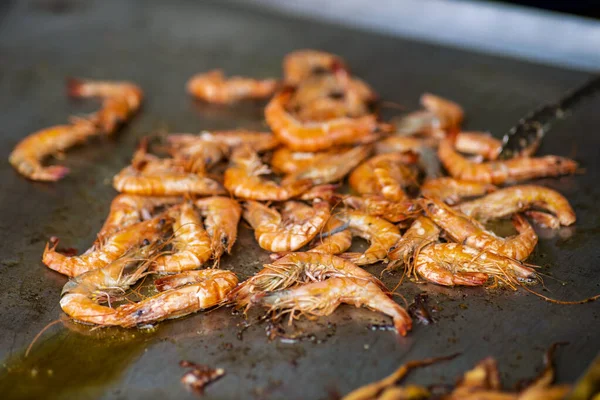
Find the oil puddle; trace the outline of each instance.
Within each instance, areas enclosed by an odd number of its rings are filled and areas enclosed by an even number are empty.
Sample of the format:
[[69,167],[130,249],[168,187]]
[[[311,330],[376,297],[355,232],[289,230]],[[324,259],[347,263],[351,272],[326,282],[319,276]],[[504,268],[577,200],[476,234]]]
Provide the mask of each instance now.
[[5,360],[0,367],[0,392],[3,398],[20,399],[36,399],[93,398],[101,396],[107,385],[118,380],[128,366],[134,362],[153,341],[155,334],[138,331],[126,331],[114,328],[91,330],[91,327],[70,323],[67,329],[62,327],[57,331],[43,335],[33,346],[26,358],[24,351]]

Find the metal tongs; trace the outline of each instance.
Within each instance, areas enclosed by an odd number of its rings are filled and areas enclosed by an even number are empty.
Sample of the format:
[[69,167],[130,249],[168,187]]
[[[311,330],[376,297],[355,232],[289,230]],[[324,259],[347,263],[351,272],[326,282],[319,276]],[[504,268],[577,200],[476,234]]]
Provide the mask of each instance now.
[[502,142],[502,147],[498,157],[501,159],[508,159],[516,157],[530,156],[537,150],[542,138],[556,120],[564,118],[574,107],[585,99],[599,91],[600,91],[600,75],[594,77],[580,87],[567,93],[563,98],[556,103],[545,105],[530,113],[523,118],[504,135]]

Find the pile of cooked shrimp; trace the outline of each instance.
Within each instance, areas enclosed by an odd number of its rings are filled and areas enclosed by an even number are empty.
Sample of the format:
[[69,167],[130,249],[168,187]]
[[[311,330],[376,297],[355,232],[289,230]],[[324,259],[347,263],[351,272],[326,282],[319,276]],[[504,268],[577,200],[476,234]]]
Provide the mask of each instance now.
[[[526,157],[497,161],[501,143],[485,133],[460,131],[464,113],[459,104],[428,93],[421,97],[422,108],[390,122],[382,122],[377,112],[377,95],[369,85],[355,77],[340,57],[319,51],[303,50],[285,56],[282,80],[226,77],[218,70],[192,77],[186,86],[191,95],[207,102],[229,105],[247,99],[268,99],[264,115],[271,132],[239,130],[167,135],[156,144],[143,139],[128,165],[113,177],[113,186],[119,193],[112,202],[110,212],[92,247],[79,257],[59,252],[56,240],[45,246],[43,264],[71,278],[64,287],[60,303],[64,312],[77,321],[105,326],[133,327],[182,316],[219,305],[264,309],[273,317],[328,316],[342,303],[366,307],[390,316],[398,333],[405,335],[412,327],[411,317],[379,279],[361,267],[383,261],[388,271],[403,270],[408,277],[446,286],[502,285],[513,290],[536,281],[535,267],[524,263],[539,240],[529,221],[551,228],[574,224],[576,215],[566,199],[554,190],[532,184],[518,185],[521,181],[576,173],[577,162],[557,156],[533,157],[533,148]],[[98,96],[104,100],[101,110],[91,115],[72,119],[70,124],[39,131],[18,144],[9,160],[22,175],[34,180],[56,181],[66,174],[67,168],[41,165],[44,158],[92,137],[112,133],[139,109],[143,92],[132,83],[70,80],[69,93],[74,96]],[[219,269],[219,258],[233,251],[241,217],[252,227],[258,246],[271,253],[272,262],[241,284],[233,271]],[[135,302],[125,302],[130,287],[152,273],[155,294]],[[486,228],[485,222],[511,217],[516,234],[502,238]],[[349,252],[354,238],[362,238],[370,244],[364,252]]]

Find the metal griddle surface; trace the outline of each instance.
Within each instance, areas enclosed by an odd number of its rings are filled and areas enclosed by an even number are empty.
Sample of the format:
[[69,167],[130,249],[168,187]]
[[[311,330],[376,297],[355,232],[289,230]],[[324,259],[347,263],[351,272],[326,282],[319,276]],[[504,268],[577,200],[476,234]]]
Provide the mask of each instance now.
[[[0,391],[4,397],[95,398],[193,398],[178,381],[184,372],[177,364],[183,359],[225,368],[228,375],[208,388],[206,399],[246,398],[328,398],[334,393],[343,393],[385,375],[407,360],[463,352],[458,359],[415,372],[408,380],[421,383],[452,383],[459,374],[487,355],[497,357],[506,384],[511,385],[540,369],[543,350],[558,340],[572,343],[558,352],[558,381],[573,383],[600,349],[600,320],[598,303],[567,307],[551,304],[522,291],[483,289],[448,289],[425,284],[404,283],[399,292],[410,300],[419,290],[430,294],[430,304],[438,308],[436,325],[417,325],[407,338],[397,337],[393,332],[369,329],[369,325],[389,323],[383,315],[343,305],[332,317],[296,326],[313,335],[294,343],[266,339],[265,324],[254,324],[238,338],[243,318],[223,309],[161,324],[153,331],[94,330],[78,325],[54,325],[40,337],[26,360],[22,352],[43,327],[60,317],[59,296],[66,278],[45,268],[39,260],[47,238],[57,234],[65,246],[85,250],[93,241],[115,193],[110,184],[111,177],[127,163],[139,137],[156,131],[196,132],[202,129],[263,128],[260,106],[246,105],[230,109],[200,105],[189,99],[184,90],[186,79],[196,72],[219,67],[232,74],[262,77],[279,76],[282,57],[294,48],[319,48],[342,55],[357,75],[372,84],[385,100],[416,108],[419,94],[427,90],[457,100],[468,112],[467,128],[502,133],[526,112],[586,80],[587,74],[445,48],[230,6],[189,1],[162,2],[156,1],[81,2],[35,0],[8,7],[0,24],[0,161],[0,305]],[[575,226],[554,232],[539,229],[540,243],[530,262],[541,265],[547,290],[542,293],[561,299],[579,299],[598,293],[599,201],[600,98],[579,109],[573,117],[556,125],[545,141],[539,153],[575,156],[586,169],[586,174],[537,182],[565,193],[579,216]],[[99,105],[93,101],[73,102],[65,96],[64,81],[66,76],[132,80],[142,85],[147,97],[142,113],[113,140],[101,140],[68,152],[64,164],[72,168],[72,174],[57,184],[31,183],[18,176],[6,161],[11,148],[28,133],[65,121],[70,114],[92,111]],[[233,256],[223,258],[223,268],[234,269],[242,279],[256,272],[268,257],[254,242],[249,230],[243,226]],[[383,278],[391,288],[399,280],[399,274]],[[379,274],[381,265],[368,269]]]

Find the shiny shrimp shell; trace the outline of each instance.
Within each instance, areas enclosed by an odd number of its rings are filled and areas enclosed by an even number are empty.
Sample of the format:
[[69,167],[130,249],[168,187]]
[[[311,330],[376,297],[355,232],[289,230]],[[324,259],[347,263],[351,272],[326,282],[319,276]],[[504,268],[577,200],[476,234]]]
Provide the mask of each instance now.
[[353,235],[361,237],[368,241],[370,245],[368,249],[363,253],[345,253],[340,256],[359,265],[363,265],[375,263],[386,259],[389,251],[398,241],[401,237],[398,227],[384,219],[371,216],[355,211],[347,211],[337,216],[343,221],[347,223],[349,228]]
[[71,96],[76,97],[99,97],[103,99],[102,108],[91,117],[91,118],[104,133],[111,134],[115,132],[120,125],[130,119],[140,107],[143,99],[143,93],[140,87],[130,82],[106,81],[85,80],[72,78],[68,80],[68,91]]
[[533,158],[516,158],[507,160],[478,163],[467,160],[454,149],[452,138],[447,138],[441,141],[438,150],[438,157],[451,176],[458,179],[498,185],[506,183],[545,177],[552,177],[574,173],[579,166],[575,161],[560,156],[548,156]]
[[493,233],[486,230],[481,224],[457,210],[453,209],[439,201],[431,199],[421,199],[421,204],[423,209],[427,215],[431,219],[446,232],[453,241],[467,245],[479,249],[484,249],[488,251],[518,260],[523,260],[527,258],[535,248],[538,238],[534,230],[522,216],[515,215],[513,221],[518,234],[509,238],[500,238]]
[[387,126],[378,124],[376,116],[371,114],[355,118],[344,117],[323,121],[316,121],[304,122],[300,121],[287,111],[286,107],[294,90],[287,89],[280,92],[273,97],[265,109],[265,117],[268,124],[278,139],[289,148],[295,151],[318,151],[325,150],[334,146],[373,142],[380,136],[378,130],[386,130]]
[[456,243],[439,243],[428,245],[418,251],[411,269],[424,279],[440,285],[449,286],[461,285],[470,286],[482,286],[491,278],[495,278],[513,287],[521,280],[531,279],[535,277],[535,271],[519,262],[510,258]]
[[247,307],[252,294],[285,289],[297,284],[324,280],[330,278],[344,276],[353,277],[374,283],[382,288],[385,286],[374,276],[348,260],[329,254],[314,252],[293,252],[288,254],[271,264],[265,264],[263,269],[237,287],[230,295],[230,299],[236,303],[238,307]]
[[197,74],[190,79],[187,84],[187,90],[192,96],[210,103],[225,104],[229,104],[248,99],[262,99],[271,96],[279,85],[276,79],[267,79],[261,80],[242,77],[237,76],[226,78],[221,70],[213,70],[206,73]]
[[308,179],[300,180],[281,185],[276,183],[261,176],[270,173],[269,168],[263,163],[255,152],[249,146],[244,146],[236,149],[233,153],[231,159],[232,164],[227,169],[224,174],[224,185],[231,194],[239,198],[266,201],[284,201],[300,195],[312,186],[312,182]]
[[152,270],[156,272],[167,273],[179,272],[198,268],[204,264],[211,256],[211,240],[208,234],[203,227],[202,222],[194,207],[191,203],[186,202],[178,207],[178,213],[175,217],[173,225],[172,254],[166,254],[161,256],[156,259],[153,265]]
[[199,209],[201,214],[205,219],[204,224],[211,241],[211,250],[213,259],[218,261],[225,252],[230,253],[237,238],[238,223],[241,217],[242,212],[240,204],[236,200],[226,197],[214,196],[195,200],[194,204]]
[[244,217],[253,228],[255,237],[260,247],[271,252],[294,251],[302,247],[311,241],[321,230],[330,216],[330,206],[325,202],[317,202],[311,207],[297,201],[289,201],[284,204],[281,213],[260,203],[253,201],[249,201],[245,203]]
[[458,203],[464,198],[484,195],[497,189],[494,185],[476,182],[460,180],[448,177],[440,177],[442,178],[429,179],[425,181],[421,187],[421,194],[425,197],[440,200],[451,205]]
[[312,317],[326,316],[332,314],[339,305],[343,303],[353,305],[357,307],[363,306],[373,311],[377,311],[392,317],[394,325],[398,333],[405,336],[412,326],[412,321],[406,310],[395,302],[375,283],[361,279],[349,277],[334,277],[323,281],[310,283],[284,290],[257,294],[252,297],[252,303],[268,308],[277,317],[286,313],[290,313],[290,324],[296,314]]
[[555,216],[561,224],[567,226],[572,224],[576,221],[576,216],[574,211],[565,197],[556,191],[545,187],[534,185],[520,185],[502,189],[481,198],[460,204],[457,208],[467,215],[482,221],[490,220],[504,217],[514,213],[527,210],[531,208],[538,208],[550,213]]
[[59,154],[73,146],[85,142],[88,138],[98,134],[98,130],[92,122],[83,119],[79,119],[70,125],[66,125],[56,126],[39,131],[28,136],[24,139],[14,148],[9,157],[10,164],[22,175],[29,179],[36,181],[58,181],[70,172],[67,167],[61,166],[43,166],[42,161],[49,156]]
[[109,237],[86,253],[80,256],[68,257],[56,251],[57,242],[52,247],[47,243],[43,254],[42,261],[47,267],[65,275],[72,277],[77,276],[85,272],[106,266],[120,257],[125,254],[128,250],[145,242],[154,242],[160,239],[172,222],[169,212],[165,212],[147,221],[145,221],[129,226]]

